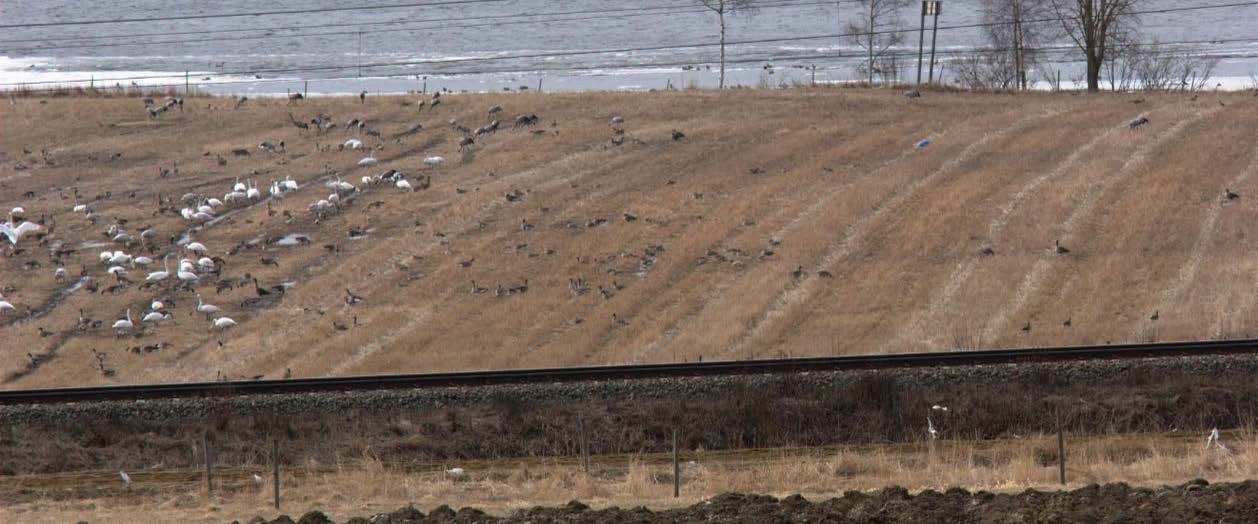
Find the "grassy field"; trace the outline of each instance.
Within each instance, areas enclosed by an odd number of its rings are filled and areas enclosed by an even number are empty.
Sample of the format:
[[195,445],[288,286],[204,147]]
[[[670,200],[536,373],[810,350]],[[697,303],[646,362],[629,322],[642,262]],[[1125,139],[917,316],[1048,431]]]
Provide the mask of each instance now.
[[[959,488],[1013,493],[1029,488],[1059,490],[1056,436],[1034,436],[1015,440],[983,441],[942,440],[912,444],[831,448],[745,450],[734,452],[682,451],[682,497],[673,499],[671,457],[661,454],[592,457],[591,474],[584,474],[576,459],[450,462],[405,471],[368,456],[332,468],[313,463],[285,470],[282,475],[282,510],[294,517],[316,508],[340,521],[412,504],[426,512],[441,504],[476,507],[499,515],[535,505],[561,505],[574,498],[597,508],[610,506],[658,508],[687,505],[730,491],[780,496],[801,493],[812,500],[823,500],[849,490],[869,490],[897,484],[911,490]],[[203,471],[197,469],[130,472],[132,483],[125,486],[116,471],[0,478],[0,491],[7,503],[0,505],[0,519],[25,522],[133,522],[137,514],[162,521],[201,522],[245,521],[256,515],[275,517],[269,467],[261,463],[218,469],[216,495],[207,499]],[[1068,490],[1096,483],[1121,481],[1139,485],[1178,483],[1201,477],[1213,482],[1250,479],[1258,473],[1258,441],[1251,429],[1222,434],[1223,448],[1204,448],[1205,435],[1171,434],[1070,438],[1067,442]],[[455,467],[464,469],[460,475],[448,472]]]
[[[708,92],[448,95],[435,110],[417,109],[419,97],[317,98],[299,102],[190,97],[184,107],[150,119],[137,98],[18,98],[0,104],[0,210],[20,206],[52,230],[43,243],[30,237],[0,260],[0,287],[17,309],[0,317],[2,387],[209,380],[219,377],[306,376],[909,351],[1227,337],[1253,334],[1258,211],[1258,100],[1247,94],[1008,95],[937,93],[910,100],[888,90],[798,89]],[[239,324],[221,332],[195,311],[197,295],[169,285],[140,289],[147,269],[131,268],[132,285],[104,294],[114,281],[96,255],[103,249],[184,256],[170,241],[194,225],[179,216],[180,196],[192,192],[221,199],[237,178],[267,186],[289,176],[303,186],[283,199],[247,205],[191,236],[223,261],[220,275],[203,275],[197,291]],[[133,320],[157,297],[168,303],[175,318],[120,338],[108,327],[130,308]],[[319,219],[306,207],[330,193],[323,183],[339,175],[363,190],[337,213]],[[363,185],[358,179],[391,168],[432,178],[431,188],[413,192]],[[150,249],[101,244],[107,226],[121,222],[132,235],[149,226],[157,233]],[[451,119],[471,129],[488,123],[494,104],[504,125],[461,154]],[[341,125],[324,134],[296,129],[288,114],[307,121],[324,111]],[[357,135],[381,162],[370,169],[355,166],[369,152],[335,147]],[[84,272],[103,292],[77,291],[44,307]],[[265,241],[292,233],[310,235],[311,243],[284,248]],[[75,193],[101,217],[94,226],[72,210]],[[249,275],[265,287],[294,284],[258,302]],[[351,118],[365,119],[381,139],[344,127]],[[511,129],[516,114],[538,114],[535,128]],[[54,261],[47,252],[54,241],[79,249]],[[286,142],[283,154],[259,150],[263,140]],[[1140,114],[1152,121],[1137,131],[1125,125]],[[615,135],[609,120],[622,115],[624,135]],[[78,330],[80,314],[103,325]],[[446,160],[433,168],[422,161],[433,154]],[[589,285],[580,295],[569,283],[576,278]],[[66,267],[69,279],[55,280],[54,268]],[[498,286],[528,290],[496,296]],[[424,130],[395,138],[419,122]],[[364,300],[349,305],[346,288]],[[220,281],[237,287],[215,292]]]

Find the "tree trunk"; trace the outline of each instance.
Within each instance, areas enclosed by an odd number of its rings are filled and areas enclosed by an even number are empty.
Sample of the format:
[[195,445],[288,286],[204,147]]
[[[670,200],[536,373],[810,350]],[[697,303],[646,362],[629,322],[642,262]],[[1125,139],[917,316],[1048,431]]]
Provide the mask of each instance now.
[[1096,92],[1100,90],[1099,83],[1102,64],[1093,52],[1087,52],[1087,79],[1089,92]]
[[723,90],[725,83],[725,70],[726,56],[725,52],[726,32],[726,25],[724,13],[724,7],[723,2],[718,13],[720,28],[720,61],[719,84],[719,88]]

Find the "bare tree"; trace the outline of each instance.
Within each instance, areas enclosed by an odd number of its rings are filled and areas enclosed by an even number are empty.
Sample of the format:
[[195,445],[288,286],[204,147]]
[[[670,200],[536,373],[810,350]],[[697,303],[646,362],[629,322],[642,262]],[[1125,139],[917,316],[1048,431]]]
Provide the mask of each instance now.
[[723,89],[725,85],[726,39],[727,28],[726,15],[755,10],[755,0],[697,0],[701,5],[717,14],[720,28],[720,52],[719,87]]
[[1218,58],[1205,55],[1200,48],[1169,48],[1156,41],[1151,43],[1135,43],[1123,46],[1118,54],[1110,58],[1105,68],[1111,88],[1115,90],[1125,90],[1135,88],[1158,91],[1170,91],[1174,90],[1195,91],[1203,89],[1212,77],[1219,62]]
[[869,84],[873,85],[875,73],[880,71],[884,58],[888,55],[887,51],[894,46],[903,43],[904,34],[900,32],[885,33],[888,29],[898,29],[902,24],[900,17],[901,12],[910,5],[911,0],[855,0],[857,15],[857,19],[848,22],[846,29],[849,40],[866,52],[867,63],[861,68],[866,75]]
[[1038,0],[984,0],[981,7],[984,23],[989,24],[983,29],[988,41],[995,50],[1003,50],[1008,53],[1015,85],[1019,89],[1028,89],[1028,72],[1036,65],[1038,57],[1037,49],[1044,43],[1055,38],[1053,26],[1042,23],[1027,23],[1031,21],[1051,18],[1052,10],[1046,3]]
[[1135,13],[1136,0],[1051,0],[1052,7],[1066,33],[1085,56],[1088,91],[1098,91],[1102,69],[1111,48],[1127,41],[1137,21]]

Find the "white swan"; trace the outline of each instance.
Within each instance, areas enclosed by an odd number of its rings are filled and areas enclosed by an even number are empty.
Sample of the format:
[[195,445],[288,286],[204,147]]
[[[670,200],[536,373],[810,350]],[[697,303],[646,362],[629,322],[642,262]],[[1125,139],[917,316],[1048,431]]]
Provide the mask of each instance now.
[[197,260],[197,265],[201,271],[205,272],[209,272],[215,270],[215,262],[211,258],[203,257]]
[[127,264],[131,262],[132,256],[128,254],[121,251],[116,251],[110,259],[108,263],[118,265]]
[[246,191],[246,195],[248,199],[254,200],[258,200],[262,198],[261,192],[254,185],[251,179],[249,181],[249,185]]
[[176,273],[176,277],[181,281],[188,284],[196,283],[199,278],[197,274],[193,272],[182,270]]
[[221,329],[226,329],[236,325],[237,324],[233,319],[226,317],[219,317],[213,321],[213,328],[223,330]]
[[150,265],[154,262],[151,258],[144,256],[140,256],[132,258],[131,264],[134,266],[146,267]]
[[159,282],[168,278],[170,274],[168,265],[168,261],[171,255],[172,254],[167,254],[163,259],[163,271],[150,272],[146,277],[145,282]]
[[4,300],[0,300],[0,314],[6,313],[10,311],[15,311],[15,306],[9,302]]
[[219,312],[220,310],[218,307],[211,304],[203,303],[201,296],[197,294],[198,301],[198,305],[196,309],[199,313],[205,314],[208,317]]
[[357,165],[361,167],[372,166],[376,165],[379,161],[373,157],[365,157],[359,161]]
[[414,191],[409,181],[404,179],[396,181],[395,185],[397,188],[406,191]]
[[444,158],[440,156],[431,156],[433,157],[428,157],[423,160],[424,164],[431,166],[435,166],[439,165],[444,162]]
[[358,149],[362,148],[363,144],[360,140],[356,139],[348,139],[343,145],[343,147],[353,149]]
[[299,188],[299,184],[296,181],[292,180],[290,176],[286,176],[286,177],[282,184],[287,190],[296,190]]
[[243,192],[247,190],[247,186],[243,183],[239,181],[239,177],[236,177],[235,182],[233,186],[233,192]]
[[8,222],[0,222],[0,233],[6,237],[12,245],[16,245],[22,237],[30,233],[39,231],[43,228],[37,224],[27,221],[21,223],[15,226],[12,221]]
[[165,304],[159,300],[154,300],[151,304],[150,309],[155,311],[159,311],[165,308]]
[[142,318],[142,322],[159,322],[170,318],[170,314],[164,312],[154,311],[148,313]]
[[130,308],[126,312],[126,318],[115,321],[112,327],[120,334],[123,334],[131,331],[134,326],[131,320],[130,313]]
[[185,248],[186,250],[201,254],[207,251],[207,249],[205,245],[199,242],[190,242]]

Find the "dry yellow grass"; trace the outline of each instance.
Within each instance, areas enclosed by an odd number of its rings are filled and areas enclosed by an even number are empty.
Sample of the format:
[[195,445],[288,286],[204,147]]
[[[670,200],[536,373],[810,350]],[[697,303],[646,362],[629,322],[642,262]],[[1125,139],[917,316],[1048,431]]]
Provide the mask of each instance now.
[[[934,443],[825,449],[794,449],[724,452],[684,452],[682,498],[671,498],[671,466],[664,455],[594,457],[591,475],[583,474],[575,460],[477,462],[441,465],[429,471],[401,472],[371,459],[350,461],[345,466],[284,472],[282,509],[292,515],[319,508],[339,521],[412,504],[426,511],[440,504],[477,507],[498,514],[535,505],[559,505],[575,498],[596,507],[645,505],[658,508],[692,503],[729,491],[784,495],[799,493],[814,499],[840,495],[845,490],[869,490],[897,484],[913,490],[961,487],[972,490],[1019,491],[1028,488],[1057,489],[1056,437],[1046,436],[1019,440],[974,442],[942,440]],[[211,502],[206,499],[203,482],[196,471],[184,472],[185,482],[162,480],[173,472],[132,472],[134,492],[123,489],[115,471],[90,474],[5,478],[0,485],[5,492],[26,487],[21,503],[0,504],[0,519],[27,522],[130,522],[139,514],[159,521],[218,522],[272,514],[269,479],[255,485],[252,474],[266,474],[265,465],[218,471],[220,494]],[[1067,489],[1089,484],[1121,481],[1141,485],[1178,483],[1198,477],[1218,482],[1249,479],[1258,474],[1258,434],[1244,430],[1222,436],[1227,450],[1204,449],[1202,435],[1130,435],[1069,439]],[[48,487],[99,493],[91,498],[30,499]],[[442,467],[464,466],[465,476],[449,476]]]
[[[876,90],[803,89],[772,91],[457,95],[432,112],[399,104],[416,96],[358,99],[251,100],[235,111],[229,99],[190,98],[187,109],[149,120],[137,100],[84,98],[21,99],[0,108],[0,209],[19,205],[56,223],[54,238],[71,244],[96,239],[114,218],[157,229],[160,246],[188,226],[174,214],[155,215],[159,194],[176,199],[191,190],[220,198],[237,176],[265,183],[288,176],[309,185],[270,207],[259,204],[193,237],[227,261],[223,279],[255,275],[264,286],[297,283],[273,308],[242,307],[253,286],[217,294],[211,281],[199,287],[203,296],[241,324],[226,332],[210,332],[191,293],[130,288],[114,296],[77,292],[46,316],[15,324],[0,318],[5,387],[205,380],[220,376],[310,376],[848,353],[1201,338],[1245,334],[1252,324],[1258,194],[1254,99],[1237,93],[1190,100],[1184,95],[1097,96],[930,93],[919,101]],[[433,188],[412,194],[377,188],[337,215],[316,223],[305,206],[329,193],[319,182],[327,167],[351,180],[389,168],[433,175]],[[20,314],[43,303],[60,287],[44,247],[28,241],[26,254],[0,259],[0,283]],[[288,112],[305,119],[325,111],[341,122],[364,117],[386,140],[363,137],[382,161],[375,169],[355,168],[363,153],[315,150],[342,142],[355,133],[303,134],[288,123]],[[495,103],[507,115],[537,113],[542,134],[506,129],[480,139],[471,155],[459,155],[451,117],[472,128],[483,124]],[[137,338],[115,338],[107,324],[159,296],[176,299],[175,319]],[[69,255],[62,262],[73,276],[83,269],[105,287],[112,283],[96,256],[101,246]],[[309,246],[228,251],[245,240],[297,232],[313,236]],[[72,211],[72,186],[105,218],[94,227]],[[471,293],[471,287],[517,286],[528,280],[528,292],[504,297]],[[623,114],[627,140],[614,147],[608,119]],[[107,327],[83,333],[74,329],[80,309]],[[257,150],[262,140],[286,141],[284,156]],[[27,353],[56,355],[26,375]],[[151,353],[132,354],[128,348],[164,342],[172,345]],[[587,280],[591,292],[574,297],[568,280]],[[1140,113],[1153,122],[1137,132],[1124,124]],[[419,122],[426,130],[399,140],[387,138]],[[443,155],[448,163],[430,170],[421,163],[426,155]],[[98,371],[94,351],[104,352],[112,377]],[[346,287],[367,299],[354,307],[343,301]],[[367,240],[348,240],[353,227],[373,229]],[[159,179],[157,170],[178,161],[179,174]],[[651,263],[642,263],[647,246],[664,246]],[[1220,202],[1225,187],[1242,194],[1238,201]],[[1052,250],[1056,238],[1073,251],[1063,257]],[[922,152],[911,148],[921,137],[933,140]],[[526,193],[517,203],[503,197],[515,189]]]

